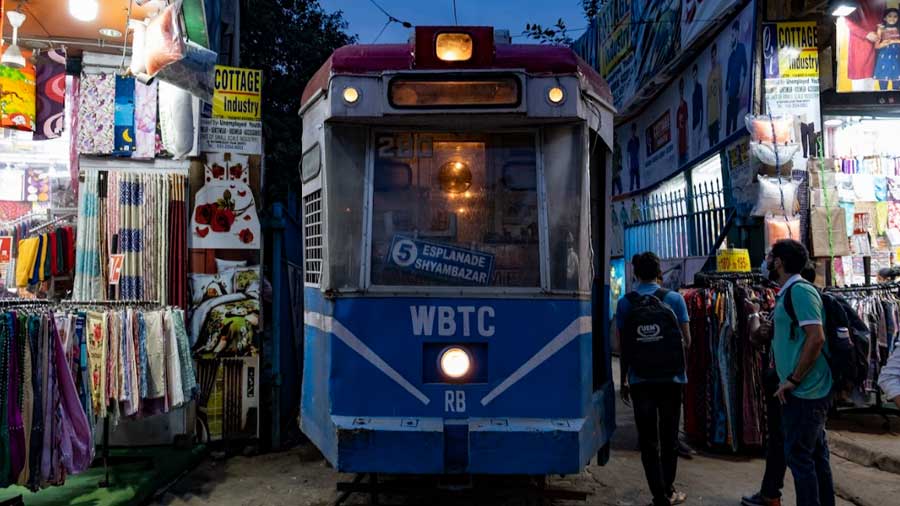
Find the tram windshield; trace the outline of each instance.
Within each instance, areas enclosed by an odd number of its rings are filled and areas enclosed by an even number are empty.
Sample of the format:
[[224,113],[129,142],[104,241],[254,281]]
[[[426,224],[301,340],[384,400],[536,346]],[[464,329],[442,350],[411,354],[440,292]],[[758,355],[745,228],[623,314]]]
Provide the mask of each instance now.
[[380,132],[375,135],[371,276],[374,285],[532,287],[540,287],[539,219],[536,153],[536,136],[531,133],[474,134]]

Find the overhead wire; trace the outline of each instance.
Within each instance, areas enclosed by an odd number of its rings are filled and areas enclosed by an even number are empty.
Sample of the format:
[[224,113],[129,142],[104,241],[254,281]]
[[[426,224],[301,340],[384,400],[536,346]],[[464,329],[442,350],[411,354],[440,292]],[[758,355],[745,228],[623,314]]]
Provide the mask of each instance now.
[[459,25],[458,19],[457,10],[456,0],[451,0],[453,16],[455,25]]

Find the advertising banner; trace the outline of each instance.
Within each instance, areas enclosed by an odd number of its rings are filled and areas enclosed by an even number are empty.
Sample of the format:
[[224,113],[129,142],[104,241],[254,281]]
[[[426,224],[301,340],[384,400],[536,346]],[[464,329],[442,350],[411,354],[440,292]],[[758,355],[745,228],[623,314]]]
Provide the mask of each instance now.
[[200,150],[206,152],[232,152],[250,155],[262,155],[261,115],[262,109],[261,91],[262,81],[262,72],[258,70],[217,65],[215,69],[214,92],[211,118],[207,115],[201,119]]
[[607,0],[600,9],[596,21],[579,40],[573,44],[573,49],[597,70],[607,81],[613,93],[615,106],[620,109],[675,60],[724,15],[741,3],[741,0]]
[[900,15],[897,11],[898,2],[881,0],[861,0],[856,3],[856,9],[848,16],[836,18],[836,46],[837,80],[836,87],[838,92],[855,92],[900,91]]
[[616,145],[613,164],[613,194],[619,194],[641,191],[667,178],[698,158],[713,150],[734,134],[744,129],[744,116],[749,112],[752,77],[751,61],[754,30],[754,10],[752,2],[703,50],[681,75],[677,76],[670,87],[653,101],[639,117],[632,121],[619,126],[616,130]]
[[793,138],[803,147],[794,155],[793,164],[794,169],[804,169],[808,158],[815,157],[819,136],[822,130],[819,100],[819,65],[817,45],[817,28],[815,22],[763,23],[762,34],[762,43],[764,64],[765,109],[775,115],[789,115],[793,117],[794,131]]

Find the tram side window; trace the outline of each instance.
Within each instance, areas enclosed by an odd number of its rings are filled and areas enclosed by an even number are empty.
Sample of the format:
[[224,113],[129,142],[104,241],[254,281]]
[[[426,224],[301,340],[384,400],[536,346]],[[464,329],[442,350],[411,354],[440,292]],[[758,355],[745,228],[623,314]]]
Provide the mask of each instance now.
[[410,286],[463,286],[540,287],[540,266],[535,137],[529,133],[473,134],[382,132],[375,135],[371,269],[373,285]]

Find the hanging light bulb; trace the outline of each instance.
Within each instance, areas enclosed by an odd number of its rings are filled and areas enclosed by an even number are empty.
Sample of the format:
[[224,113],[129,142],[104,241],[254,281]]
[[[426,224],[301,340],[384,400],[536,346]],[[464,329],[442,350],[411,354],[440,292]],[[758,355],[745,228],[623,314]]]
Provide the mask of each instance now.
[[87,22],[92,21],[97,18],[99,7],[97,0],[69,0],[69,12],[76,20]]
[[13,35],[11,44],[4,52],[0,61],[2,64],[12,68],[21,68],[25,67],[26,63],[25,59],[17,43],[18,30],[24,22],[26,17],[23,13],[16,11],[7,11],[7,17],[13,29]]

